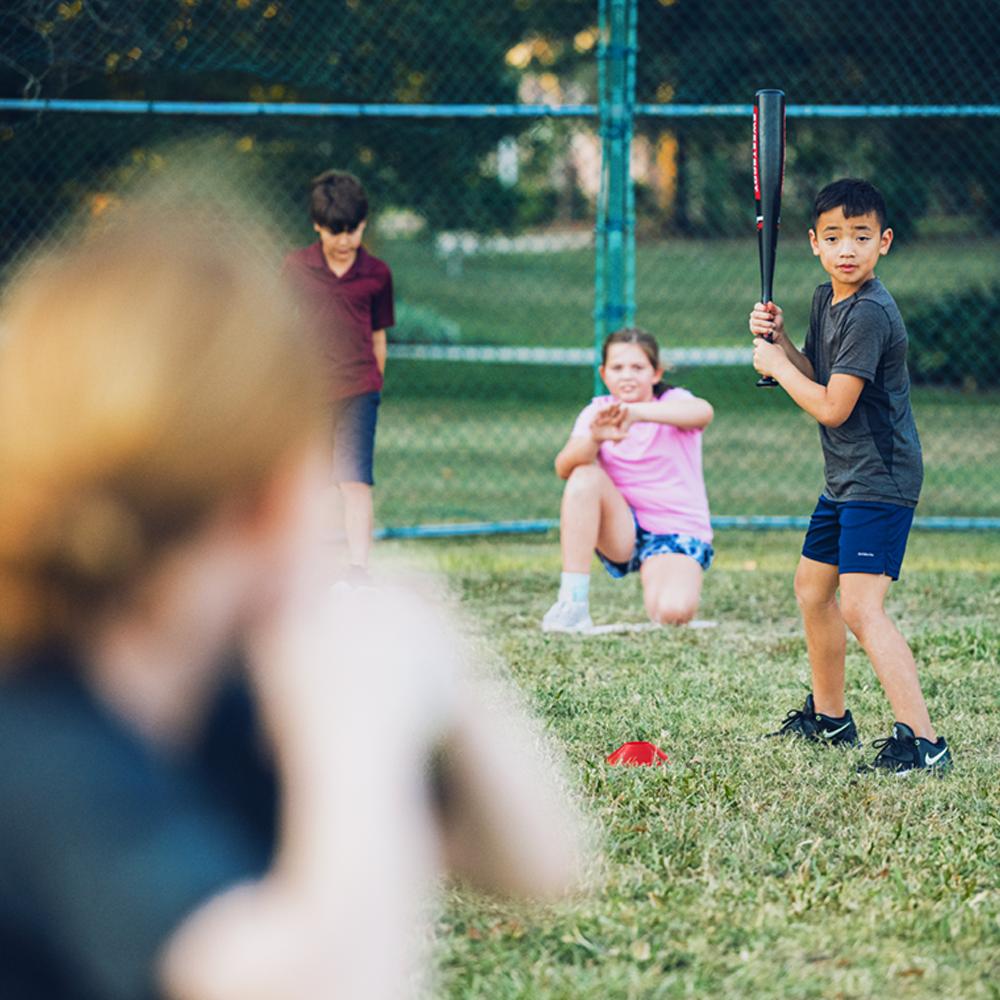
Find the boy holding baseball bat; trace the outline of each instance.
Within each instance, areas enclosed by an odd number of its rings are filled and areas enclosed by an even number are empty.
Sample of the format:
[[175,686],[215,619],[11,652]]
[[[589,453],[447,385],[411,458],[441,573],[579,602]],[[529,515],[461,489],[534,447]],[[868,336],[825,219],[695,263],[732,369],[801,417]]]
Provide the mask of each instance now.
[[825,462],[825,488],[812,515],[795,578],[795,593],[802,612],[812,676],[812,691],[801,710],[790,711],[776,735],[792,735],[831,745],[860,746],[853,719],[845,706],[845,623],[865,649],[895,715],[892,735],[873,744],[879,751],[872,763],[858,770],[906,773],[915,770],[945,771],[952,764],[947,742],[934,731],[919,683],[914,659],[907,642],[883,609],[890,582],[898,577],[923,475],[920,443],[910,405],[906,331],[896,303],[874,273],[877,260],[888,253],[893,239],[882,194],[866,180],[837,180],[820,191],[814,203],[814,228],[808,232],[813,251],[831,279],[816,288],[805,346],[800,352],[785,334],[782,310],[772,302],[755,304],[748,323],[754,339],[754,366],[760,374],[773,377],[798,405],[818,421]]

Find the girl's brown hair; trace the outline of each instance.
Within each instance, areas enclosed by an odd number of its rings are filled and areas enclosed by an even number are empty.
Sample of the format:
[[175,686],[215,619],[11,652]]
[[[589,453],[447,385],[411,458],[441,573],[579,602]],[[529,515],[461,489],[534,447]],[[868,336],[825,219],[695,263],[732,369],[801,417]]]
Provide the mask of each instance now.
[[[660,350],[658,343],[653,335],[641,328],[635,327],[626,327],[609,334],[602,345],[602,365],[607,363],[607,358],[610,347],[615,344],[633,344],[641,348],[655,371],[661,369]],[[655,397],[659,397],[672,387],[660,379],[653,387],[653,393]]]
[[317,431],[323,407],[314,347],[300,332],[274,263],[279,257],[263,232],[228,217],[222,227],[207,201],[194,209],[189,199],[163,203],[148,198],[116,207],[98,230],[75,240],[69,249],[43,255],[23,269],[6,294],[0,319],[0,647],[15,648],[68,637],[107,601],[125,599],[133,585],[171,545],[189,535],[226,499],[250,496]]

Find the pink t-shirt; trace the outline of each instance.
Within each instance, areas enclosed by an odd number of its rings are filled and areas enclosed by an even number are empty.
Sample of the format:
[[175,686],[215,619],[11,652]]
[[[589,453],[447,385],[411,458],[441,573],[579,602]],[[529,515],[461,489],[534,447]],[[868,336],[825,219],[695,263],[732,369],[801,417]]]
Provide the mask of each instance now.
[[[709,510],[702,469],[702,429],[681,429],[668,424],[637,422],[630,427],[625,439],[619,442],[603,442],[598,453],[598,461],[633,510],[640,526],[655,534],[686,534],[710,543],[712,537]],[[590,437],[590,423],[599,409],[615,400],[607,394],[596,398],[578,415],[571,437]],[[671,388],[659,398],[692,398],[693,394],[682,388]]]

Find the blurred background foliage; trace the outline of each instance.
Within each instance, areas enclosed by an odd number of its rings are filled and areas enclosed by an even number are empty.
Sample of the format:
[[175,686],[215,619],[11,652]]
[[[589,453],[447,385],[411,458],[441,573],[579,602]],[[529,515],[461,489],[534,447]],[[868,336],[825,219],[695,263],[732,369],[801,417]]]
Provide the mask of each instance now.
[[[597,11],[593,0],[381,0],[71,0],[9,0],[0,16],[0,91],[6,96],[136,100],[387,103],[593,103],[596,98]],[[639,104],[746,104],[759,86],[782,86],[792,104],[973,104],[995,102],[1000,91],[1000,20],[993,0],[887,0],[841,12],[822,4],[792,0],[638,0],[637,100]],[[365,120],[337,121],[334,151],[316,150],[320,128],[266,148],[272,176],[301,178],[303,162],[322,163],[331,156],[364,174],[377,203],[416,210],[435,229],[462,227],[503,231],[586,218],[593,193],[550,135],[566,123],[498,120],[478,122],[444,118],[422,133]],[[886,191],[898,235],[907,238],[956,229],[973,234],[1000,221],[996,157],[1000,144],[1000,118],[964,118],[831,121],[791,120],[786,211],[789,223],[806,220],[809,196],[825,179],[849,169],[871,176]],[[668,120],[639,115],[636,178],[643,235],[729,236],[745,224],[745,126],[706,130],[703,120]],[[73,155],[59,155],[58,146],[30,173],[44,200],[78,193],[78,180],[121,161],[121,144],[85,123],[61,140]],[[24,164],[0,141],[3,208],[14,208],[31,193],[15,181]],[[517,184],[505,184],[495,168],[497,144],[515,142],[520,164]],[[5,116],[2,138],[9,148],[15,131],[31,126],[22,116]],[[6,231],[4,246],[16,247],[18,232]]]

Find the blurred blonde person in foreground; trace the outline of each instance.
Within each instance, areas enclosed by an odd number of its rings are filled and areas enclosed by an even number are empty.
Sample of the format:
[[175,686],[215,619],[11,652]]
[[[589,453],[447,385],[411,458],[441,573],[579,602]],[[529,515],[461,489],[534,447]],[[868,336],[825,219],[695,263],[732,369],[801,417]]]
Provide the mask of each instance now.
[[0,994],[5,1000],[342,998],[399,998],[420,990],[429,891],[444,868],[488,890],[543,899],[560,896],[577,878],[580,829],[543,743],[503,694],[470,679],[446,613],[398,588],[330,595],[322,564],[326,477],[324,410],[313,347],[296,329],[261,235],[229,223],[213,230],[194,209],[148,200],[119,207],[101,230],[24,269],[6,295],[0,328]]

